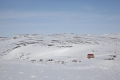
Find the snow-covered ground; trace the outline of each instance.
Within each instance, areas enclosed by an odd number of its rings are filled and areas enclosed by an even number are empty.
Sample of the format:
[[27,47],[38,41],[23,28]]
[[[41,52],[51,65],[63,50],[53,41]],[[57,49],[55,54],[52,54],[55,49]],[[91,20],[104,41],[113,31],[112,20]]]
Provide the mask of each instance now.
[[[98,36],[88,35],[79,35],[75,34],[71,33],[73,34],[63,34],[43,35],[39,35],[35,34],[29,35],[30,34],[22,35],[17,35],[11,38],[6,38],[0,37],[0,80],[89,80],[120,80],[120,33],[114,34],[107,34]],[[94,54],[94,58],[89,59],[87,58],[87,54]],[[48,61],[51,60],[53,61]]]
[[32,63],[28,61],[16,61],[12,60],[6,61],[1,61],[0,64],[0,80],[119,80],[120,78],[120,63],[117,63],[117,61],[112,61],[108,60],[104,61],[95,59],[89,59],[91,60],[86,59],[84,60],[83,58],[82,62],[74,63],[70,63],[70,62],[65,64],[53,63],[42,63],[38,62]]

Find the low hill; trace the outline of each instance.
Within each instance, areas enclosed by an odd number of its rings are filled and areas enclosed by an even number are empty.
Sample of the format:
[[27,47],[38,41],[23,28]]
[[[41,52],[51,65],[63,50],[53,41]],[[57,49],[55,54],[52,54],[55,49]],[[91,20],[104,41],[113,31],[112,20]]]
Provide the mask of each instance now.
[[87,58],[87,54],[93,54],[97,57],[94,58],[99,58],[100,56],[107,55],[119,55],[120,53],[120,35],[119,33],[115,34],[107,34],[96,36],[85,34],[87,35],[81,35],[70,33],[72,34],[54,34],[50,35],[34,34],[24,34],[13,36],[12,38],[0,37],[0,59],[8,59],[12,60],[14,59],[25,60],[29,60],[36,59],[34,60],[45,59],[63,59],[65,60],[69,58]]

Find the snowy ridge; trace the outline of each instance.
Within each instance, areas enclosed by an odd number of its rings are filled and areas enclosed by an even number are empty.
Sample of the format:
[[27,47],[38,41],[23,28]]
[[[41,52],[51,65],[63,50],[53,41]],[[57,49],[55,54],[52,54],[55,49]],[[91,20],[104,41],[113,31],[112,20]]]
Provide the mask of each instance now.
[[[25,34],[17,35],[11,38],[0,38],[0,45],[1,43],[0,50],[0,59],[11,59],[30,60],[34,58],[35,59],[57,57],[62,57],[60,56],[69,57],[86,57],[86,55],[91,53],[94,54],[98,55],[107,54],[114,54],[116,49],[118,54],[120,53],[119,46],[120,48],[120,34],[110,34],[98,36],[87,35],[79,35],[71,33],[72,34],[68,34],[64,33],[66,34],[57,34],[47,35],[29,34]],[[116,44],[117,41],[117,46]]]

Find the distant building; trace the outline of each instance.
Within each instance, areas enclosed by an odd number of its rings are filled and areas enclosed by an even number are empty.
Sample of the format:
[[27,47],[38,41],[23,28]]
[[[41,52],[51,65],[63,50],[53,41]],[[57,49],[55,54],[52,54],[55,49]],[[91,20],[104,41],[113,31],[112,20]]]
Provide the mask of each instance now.
[[63,64],[66,62],[62,61],[60,62]]
[[77,62],[77,60],[72,60],[72,62]]
[[31,60],[32,64],[33,63],[37,60]]
[[91,59],[89,58],[94,58],[94,54],[89,54],[88,53],[87,58]]
[[38,60],[41,62],[44,60],[42,59]]

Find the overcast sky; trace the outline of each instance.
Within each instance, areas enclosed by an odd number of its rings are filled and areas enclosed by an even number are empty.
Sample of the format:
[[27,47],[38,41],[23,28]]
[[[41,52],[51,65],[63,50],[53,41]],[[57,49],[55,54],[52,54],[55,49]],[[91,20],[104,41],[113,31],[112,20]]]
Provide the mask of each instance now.
[[17,34],[45,34],[64,33],[69,33],[82,34],[86,34],[99,35],[109,33],[116,33],[120,32],[120,0],[0,0],[0,36],[3,37],[11,37]]

